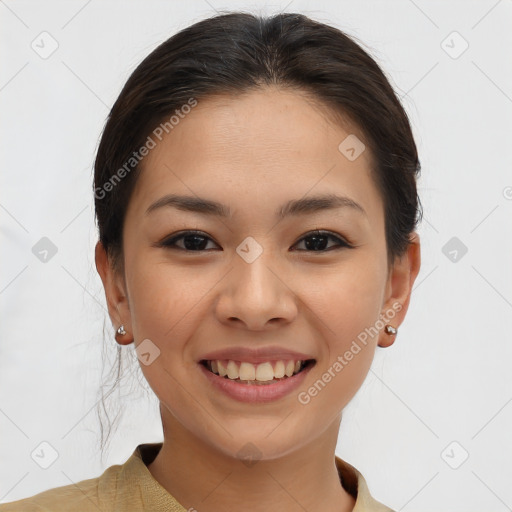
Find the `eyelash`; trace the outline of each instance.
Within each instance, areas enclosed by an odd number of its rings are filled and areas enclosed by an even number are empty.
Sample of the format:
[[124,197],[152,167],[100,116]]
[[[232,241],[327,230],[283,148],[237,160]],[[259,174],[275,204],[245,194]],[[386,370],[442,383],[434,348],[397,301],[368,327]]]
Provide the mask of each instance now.
[[[196,235],[213,241],[208,235],[200,231],[191,230],[180,233],[180,234],[164,240],[157,245],[164,248],[171,249],[175,249],[190,253],[197,252],[205,252],[209,251],[208,249],[198,250],[188,250],[177,246],[176,242],[188,236]],[[313,236],[321,236],[330,238],[339,241],[338,246],[333,248],[336,250],[346,248],[350,249],[355,247],[343,238],[331,232],[323,230],[314,230],[309,232],[295,243],[294,246],[306,239]],[[299,250],[299,252],[318,253],[324,253],[333,250],[331,247],[330,249],[320,250],[317,251],[304,249]]]

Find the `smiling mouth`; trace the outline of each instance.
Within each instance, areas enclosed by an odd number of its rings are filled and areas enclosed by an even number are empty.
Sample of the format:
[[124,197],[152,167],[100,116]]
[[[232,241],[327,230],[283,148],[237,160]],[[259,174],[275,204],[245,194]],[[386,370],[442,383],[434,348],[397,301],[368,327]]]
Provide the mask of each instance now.
[[255,365],[250,363],[230,360],[201,360],[200,364],[214,374],[222,378],[243,384],[260,385],[266,385],[285,380],[290,378],[313,366],[317,363],[315,359],[308,360],[300,361],[291,360],[283,361],[266,362]]

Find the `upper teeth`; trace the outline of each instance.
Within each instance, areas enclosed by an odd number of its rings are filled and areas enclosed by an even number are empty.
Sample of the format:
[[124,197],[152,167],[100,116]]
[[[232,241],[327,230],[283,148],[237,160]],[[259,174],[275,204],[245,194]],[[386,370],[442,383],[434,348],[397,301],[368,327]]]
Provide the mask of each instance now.
[[208,362],[208,367],[214,373],[218,374],[222,377],[226,376],[230,379],[268,381],[277,378],[290,377],[296,373],[301,369],[303,361],[296,361],[292,360],[286,361],[277,361],[273,364],[269,362],[265,362],[257,365],[252,364],[248,362],[238,362],[231,360],[228,361],[224,360],[212,360]]

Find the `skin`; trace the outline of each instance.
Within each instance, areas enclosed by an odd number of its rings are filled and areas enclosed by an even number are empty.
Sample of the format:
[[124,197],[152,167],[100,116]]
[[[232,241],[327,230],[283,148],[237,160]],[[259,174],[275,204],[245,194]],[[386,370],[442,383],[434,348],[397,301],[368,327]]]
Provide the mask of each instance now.
[[[164,431],[164,445],[148,471],[187,509],[191,506],[202,512],[224,510],[351,511],[355,500],[342,488],[333,459],[343,410],[361,386],[369,370],[377,346],[389,347],[396,337],[381,330],[306,406],[297,401],[297,392],[306,390],[349,348],[358,335],[399,302],[402,308],[389,323],[398,328],[405,318],[413,285],[420,268],[420,246],[418,234],[413,232],[408,252],[387,268],[383,202],[370,174],[371,156],[368,149],[351,162],[337,148],[351,132],[363,140],[363,134],[348,122],[335,124],[318,105],[299,92],[274,88],[264,88],[236,97],[216,97],[201,101],[143,160],[143,170],[130,201],[124,226],[124,276],[114,271],[100,242],[96,248],[96,265],[104,285],[110,316],[115,327],[124,324],[127,334],[117,338],[121,345],[150,339],[162,352],[150,365],[140,364],[145,377],[159,399]],[[210,350],[239,346],[267,346],[275,344],[310,354],[318,361],[299,390],[271,404],[244,404],[225,396],[206,385],[195,360]],[[366,215],[347,207],[276,220],[273,212],[286,201],[320,193],[334,193],[350,197],[364,208]],[[194,195],[222,202],[233,210],[233,219],[220,219],[167,207],[145,215],[148,206],[167,193]],[[209,237],[204,252],[157,247],[156,243],[186,229],[199,229]],[[335,249],[337,241],[329,238],[321,250],[309,250],[303,237],[314,229],[328,230],[356,245]],[[249,265],[235,250],[248,235],[262,246],[264,252]],[[249,442],[258,447],[261,459],[251,467],[244,464],[236,453]]]

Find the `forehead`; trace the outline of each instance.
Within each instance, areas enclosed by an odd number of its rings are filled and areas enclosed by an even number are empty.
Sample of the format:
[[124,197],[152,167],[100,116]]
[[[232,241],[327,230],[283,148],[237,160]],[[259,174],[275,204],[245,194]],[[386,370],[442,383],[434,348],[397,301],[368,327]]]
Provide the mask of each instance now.
[[[142,170],[128,209],[140,216],[150,204],[166,193],[180,193],[211,198],[229,205],[238,212],[245,204],[251,214],[251,201],[258,202],[260,211],[267,203],[273,212],[276,204],[312,193],[342,193],[361,203],[370,215],[380,215],[382,204],[371,175],[372,155],[367,147],[356,159],[349,159],[338,147],[346,140],[360,144],[365,137],[358,128],[347,119],[335,123],[325,107],[304,93],[268,87],[237,96],[217,96],[202,100],[186,114],[159,140],[154,137],[156,145],[142,161]],[[355,148],[359,152],[363,145]]]

